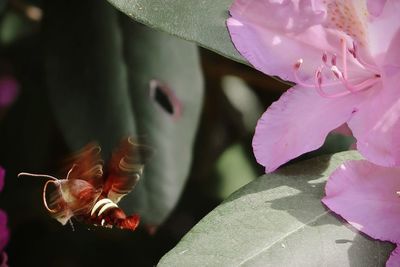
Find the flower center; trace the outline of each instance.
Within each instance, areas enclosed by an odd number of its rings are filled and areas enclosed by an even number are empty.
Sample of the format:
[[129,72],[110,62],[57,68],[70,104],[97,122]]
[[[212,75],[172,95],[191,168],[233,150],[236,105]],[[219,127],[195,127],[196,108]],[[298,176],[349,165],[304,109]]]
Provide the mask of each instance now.
[[[348,48],[345,39],[340,39],[341,44],[342,68],[340,69],[337,65],[337,59],[336,55],[332,55],[329,62],[327,53],[322,53],[322,64],[316,69],[314,77],[314,83],[311,84],[301,79],[298,74],[300,68],[303,63],[303,59],[301,58],[293,65],[294,71],[295,82],[299,85],[306,87],[315,88],[318,93],[323,97],[328,98],[333,98],[340,97],[368,89],[380,81],[381,76],[377,67],[366,62],[358,55],[356,42],[353,42],[353,48]],[[370,73],[365,77],[349,77],[348,68],[348,54],[350,54],[360,66],[363,69]],[[336,87],[341,84],[345,90],[340,92],[332,93],[327,93],[325,89],[329,89],[329,87]],[[331,79],[328,83],[323,80],[327,78]],[[326,75],[326,69],[330,69]]]

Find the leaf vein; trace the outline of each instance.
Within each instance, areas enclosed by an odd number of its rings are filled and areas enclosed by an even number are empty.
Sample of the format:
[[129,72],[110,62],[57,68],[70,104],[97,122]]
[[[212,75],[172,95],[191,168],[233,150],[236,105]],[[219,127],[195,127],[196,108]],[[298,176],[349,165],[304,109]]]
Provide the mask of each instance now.
[[256,257],[260,254],[267,250],[279,242],[283,240],[294,233],[305,227],[318,220],[324,216],[330,213],[329,211],[325,211],[325,212],[321,214],[309,221],[300,226],[285,234],[281,237],[270,244],[264,248],[258,251],[246,258],[238,264],[241,265],[243,265],[244,264],[250,260]]

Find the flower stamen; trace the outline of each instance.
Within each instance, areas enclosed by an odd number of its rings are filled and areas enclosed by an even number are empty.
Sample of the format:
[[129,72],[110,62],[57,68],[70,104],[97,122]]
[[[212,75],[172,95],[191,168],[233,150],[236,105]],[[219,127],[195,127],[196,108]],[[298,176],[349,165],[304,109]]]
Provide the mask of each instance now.
[[343,75],[343,79],[346,80],[347,80],[348,77],[347,72],[347,46],[346,42],[342,37],[340,40],[341,44],[342,52]]
[[[347,91],[343,92],[334,94],[328,94],[322,90],[322,79],[323,81],[322,71],[323,67],[321,67],[316,71],[315,76],[315,86],[317,93],[326,98],[335,98],[344,96],[349,94],[352,93]],[[338,84],[337,82],[336,84]]]
[[[294,77],[297,84],[304,87],[315,88],[318,94],[326,98],[335,98],[344,96],[371,88],[375,84],[379,81],[381,77],[376,66],[372,66],[364,61],[358,56],[356,43],[353,42],[353,48],[348,48],[345,38],[340,38],[341,46],[341,53],[342,51],[341,59],[343,60],[342,65],[342,69],[341,71],[337,65],[337,56],[332,54],[330,61],[330,66],[328,63],[328,54],[324,51],[321,57],[322,65],[315,70],[314,80],[314,84],[309,83],[300,78],[298,73],[304,61],[301,57],[294,65]],[[358,83],[352,84],[348,76],[348,62],[347,53],[350,53],[357,62],[366,70],[375,74],[371,77],[367,78],[363,78],[361,82],[359,78],[355,77],[350,79]],[[337,86],[342,84],[346,91],[333,94],[329,94],[324,91],[322,87],[328,87]],[[323,75],[325,67],[329,67],[330,71],[334,78],[333,82],[324,82]]]
[[372,65],[366,62],[358,55],[358,50],[357,45],[353,40],[353,47],[351,50],[352,52],[349,51],[358,62],[367,70],[375,74],[375,73],[379,73],[379,69],[374,65]]
[[324,52],[322,56],[322,60],[325,65],[327,64],[328,56],[326,52]]

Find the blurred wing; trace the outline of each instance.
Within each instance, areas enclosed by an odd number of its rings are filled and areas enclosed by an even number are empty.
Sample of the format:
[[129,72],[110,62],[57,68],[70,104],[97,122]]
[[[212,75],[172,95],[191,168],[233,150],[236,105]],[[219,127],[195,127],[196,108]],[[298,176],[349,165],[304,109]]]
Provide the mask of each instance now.
[[66,179],[71,180],[79,179],[86,181],[91,184],[94,188],[98,189],[102,188],[103,182],[103,162],[101,159],[100,154],[101,148],[95,143],[91,143],[86,146],[80,151],[76,154],[67,160],[68,173]]
[[118,203],[122,197],[129,193],[133,189],[140,178],[143,172],[145,162],[152,153],[150,147],[139,144],[131,138],[127,138],[122,141],[118,149],[113,154],[110,163],[109,170],[109,174],[105,182],[104,191],[109,199],[111,199],[114,203]]
[[[44,188],[44,194],[43,198],[45,206],[54,218],[64,225],[66,224],[69,219],[74,216],[85,215],[89,214],[92,208],[102,191],[94,187],[88,182],[84,180],[78,179],[67,180],[63,179],[64,180],[52,181],[47,182]],[[52,182],[55,187],[51,192],[47,192],[47,185]]]

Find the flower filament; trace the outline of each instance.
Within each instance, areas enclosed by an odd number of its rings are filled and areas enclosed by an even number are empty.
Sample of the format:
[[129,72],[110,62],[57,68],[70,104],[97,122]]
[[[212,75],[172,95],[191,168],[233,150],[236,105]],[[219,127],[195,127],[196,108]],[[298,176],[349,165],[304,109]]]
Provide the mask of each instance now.
[[[332,55],[330,62],[328,64],[328,55],[324,52],[321,59],[322,63],[316,70],[314,76],[314,83],[312,84],[301,79],[298,74],[300,68],[303,63],[303,59],[301,58],[293,65],[294,71],[295,82],[299,85],[306,87],[315,88],[318,93],[323,97],[328,98],[335,98],[344,96],[371,88],[374,85],[380,80],[381,76],[379,73],[379,69],[375,66],[365,62],[357,53],[357,45],[353,42],[353,48],[348,48],[345,40],[340,38],[341,46],[341,53],[343,65],[341,70],[337,65],[337,59],[336,55]],[[348,62],[347,55],[349,52],[362,68],[372,73],[369,77],[354,84],[351,82],[348,76]],[[324,91],[322,87],[328,87],[343,85],[346,91],[330,94]],[[328,67],[335,80],[328,82],[324,82],[324,78],[323,73]]]

